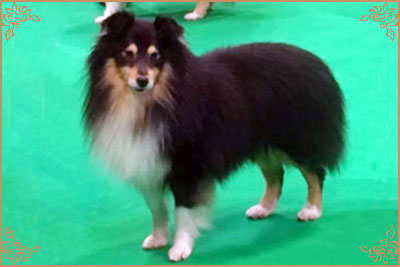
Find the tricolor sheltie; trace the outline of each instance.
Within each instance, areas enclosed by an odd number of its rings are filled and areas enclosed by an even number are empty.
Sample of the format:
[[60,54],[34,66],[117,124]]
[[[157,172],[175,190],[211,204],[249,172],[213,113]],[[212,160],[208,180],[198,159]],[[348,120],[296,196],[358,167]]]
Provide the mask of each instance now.
[[306,205],[298,214],[298,219],[305,222],[321,217],[321,194],[325,171],[337,168],[344,148],[344,113],[342,93],[328,67],[317,57],[306,51],[286,44],[256,43],[221,49],[198,57],[191,53],[183,40],[183,28],[170,18],[157,17],[154,22],[136,19],[131,13],[119,12],[104,21],[96,45],[88,60],[89,74],[89,85],[84,116],[87,128],[92,138],[94,151],[104,157],[124,179],[132,182],[143,194],[153,216],[154,230],[143,242],[143,249],[154,249],[167,245],[168,213],[164,198],[165,190],[171,190],[175,200],[176,231],[173,245],[169,252],[169,260],[176,261],[183,260],[191,254],[199,229],[207,225],[206,214],[212,202],[215,181],[221,181],[245,162],[252,161],[260,167],[268,185],[264,195],[258,204],[248,209],[246,215],[252,219],[264,218],[273,213],[280,195],[283,178],[283,164],[292,164],[300,170],[308,184],[308,195]]

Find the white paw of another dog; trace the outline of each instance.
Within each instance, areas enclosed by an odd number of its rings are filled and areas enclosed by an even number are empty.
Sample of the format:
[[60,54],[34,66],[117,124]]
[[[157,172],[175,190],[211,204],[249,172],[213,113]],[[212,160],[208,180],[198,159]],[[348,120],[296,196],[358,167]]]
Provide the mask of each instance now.
[[167,245],[167,238],[165,237],[159,236],[157,237],[152,234],[145,238],[145,239],[142,245],[143,249],[147,249],[147,250],[151,249],[155,249],[163,247]]
[[314,205],[308,204],[298,213],[297,218],[301,221],[307,221],[314,220],[320,218],[322,213],[320,209],[316,206]]
[[169,259],[174,262],[180,261],[185,259],[189,257],[192,252],[192,247],[188,245],[184,244],[177,244],[172,246],[168,253]]
[[195,20],[200,19],[204,17],[204,15],[201,15],[195,12],[192,12],[188,13],[183,17],[187,20]]
[[109,17],[107,16],[100,16],[95,19],[95,23],[100,24],[107,18]]
[[262,206],[259,204],[256,205],[251,207],[246,211],[246,215],[248,218],[256,220],[256,219],[260,219],[265,218],[272,214],[274,210],[274,208],[266,208]]

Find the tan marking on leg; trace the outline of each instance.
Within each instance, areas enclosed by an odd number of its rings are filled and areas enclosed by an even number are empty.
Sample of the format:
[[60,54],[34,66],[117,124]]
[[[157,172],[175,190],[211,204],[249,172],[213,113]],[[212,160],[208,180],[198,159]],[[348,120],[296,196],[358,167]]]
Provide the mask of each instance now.
[[318,219],[321,215],[322,211],[322,192],[321,183],[319,177],[314,173],[308,171],[304,169],[300,168],[301,173],[302,172],[303,176],[306,180],[308,189],[307,202],[305,206],[298,214],[298,219],[302,221],[306,221]]
[[281,194],[281,189],[283,181],[283,176],[284,172],[282,166],[282,161],[278,158],[274,157],[268,156],[263,156],[263,158],[259,158],[256,162],[260,168],[264,177],[267,183],[265,192],[263,196],[258,204],[248,209],[246,213],[247,217],[254,219],[258,219],[267,217],[272,214],[276,207]]
[[316,174],[302,170],[301,171],[307,183],[308,189],[308,194],[307,201],[311,204],[316,206],[320,208],[322,203],[322,190],[320,181],[319,177]]
[[204,16],[207,12],[210,6],[210,3],[208,2],[199,2],[196,6],[194,10],[198,15],[199,13],[199,16],[204,17]]
[[259,204],[266,208],[275,208],[276,205],[281,195],[281,191],[283,178],[283,174],[284,172],[282,168],[274,170],[262,170],[263,175],[267,182],[266,189],[266,190]]
[[195,8],[192,12],[188,13],[185,15],[185,19],[190,20],[195,20],[203,18],[206,14],[211,5],[209,2],[198,2]]

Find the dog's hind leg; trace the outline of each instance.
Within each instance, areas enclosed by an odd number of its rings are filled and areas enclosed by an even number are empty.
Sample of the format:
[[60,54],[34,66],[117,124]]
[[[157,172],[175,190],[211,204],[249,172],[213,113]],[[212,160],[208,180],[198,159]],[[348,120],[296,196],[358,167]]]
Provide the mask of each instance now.
[[300,170],[305,179],[307,183],[308,191],[307,202],[303,209],[298,212],[297,218],[301,221],[308,221],[317,219],[321,216],[322,212],[322,188],[323,182],[325,175],[325,169],[320,168],[316,171],[310,171],[300,168]]
[[195,8],[192,12],[186,14],[184,17],[187,20],[195,20],[203,18],[206,14],[208,10],[211,6],[211,3],[209,2],[198,2]]
[[265,218],[272,214],[276,208],[281,192],[283,181],[284,170],[281,164],[276,162],[274,163],[267,160],[259,160],[255,162],[260,168],[265,179],[267,183],[265,192],[262,198],[258,204],[249,208],[246,213],[246,216],[251,219],[258,219]]

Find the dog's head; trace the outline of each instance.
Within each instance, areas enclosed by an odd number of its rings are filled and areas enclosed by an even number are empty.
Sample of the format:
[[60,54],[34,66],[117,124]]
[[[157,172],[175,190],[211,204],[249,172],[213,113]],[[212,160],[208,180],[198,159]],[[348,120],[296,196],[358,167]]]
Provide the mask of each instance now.
[[150,21],[135,19],[133,14],[126,12],[119,12],[106,19],[102,24],[102,30],[98,42],[97,47],[103,47],[102,51],[105,51],[107,59],[113,61],[113,66],[125,85],[127,85],[135,94],[146,93],[156,87],[158,82],[162,81],[163,71],[168,63],[168,49],[178,44],[181,40],[183,32],[183,28],[170,18],[157,17],[154,22]]

